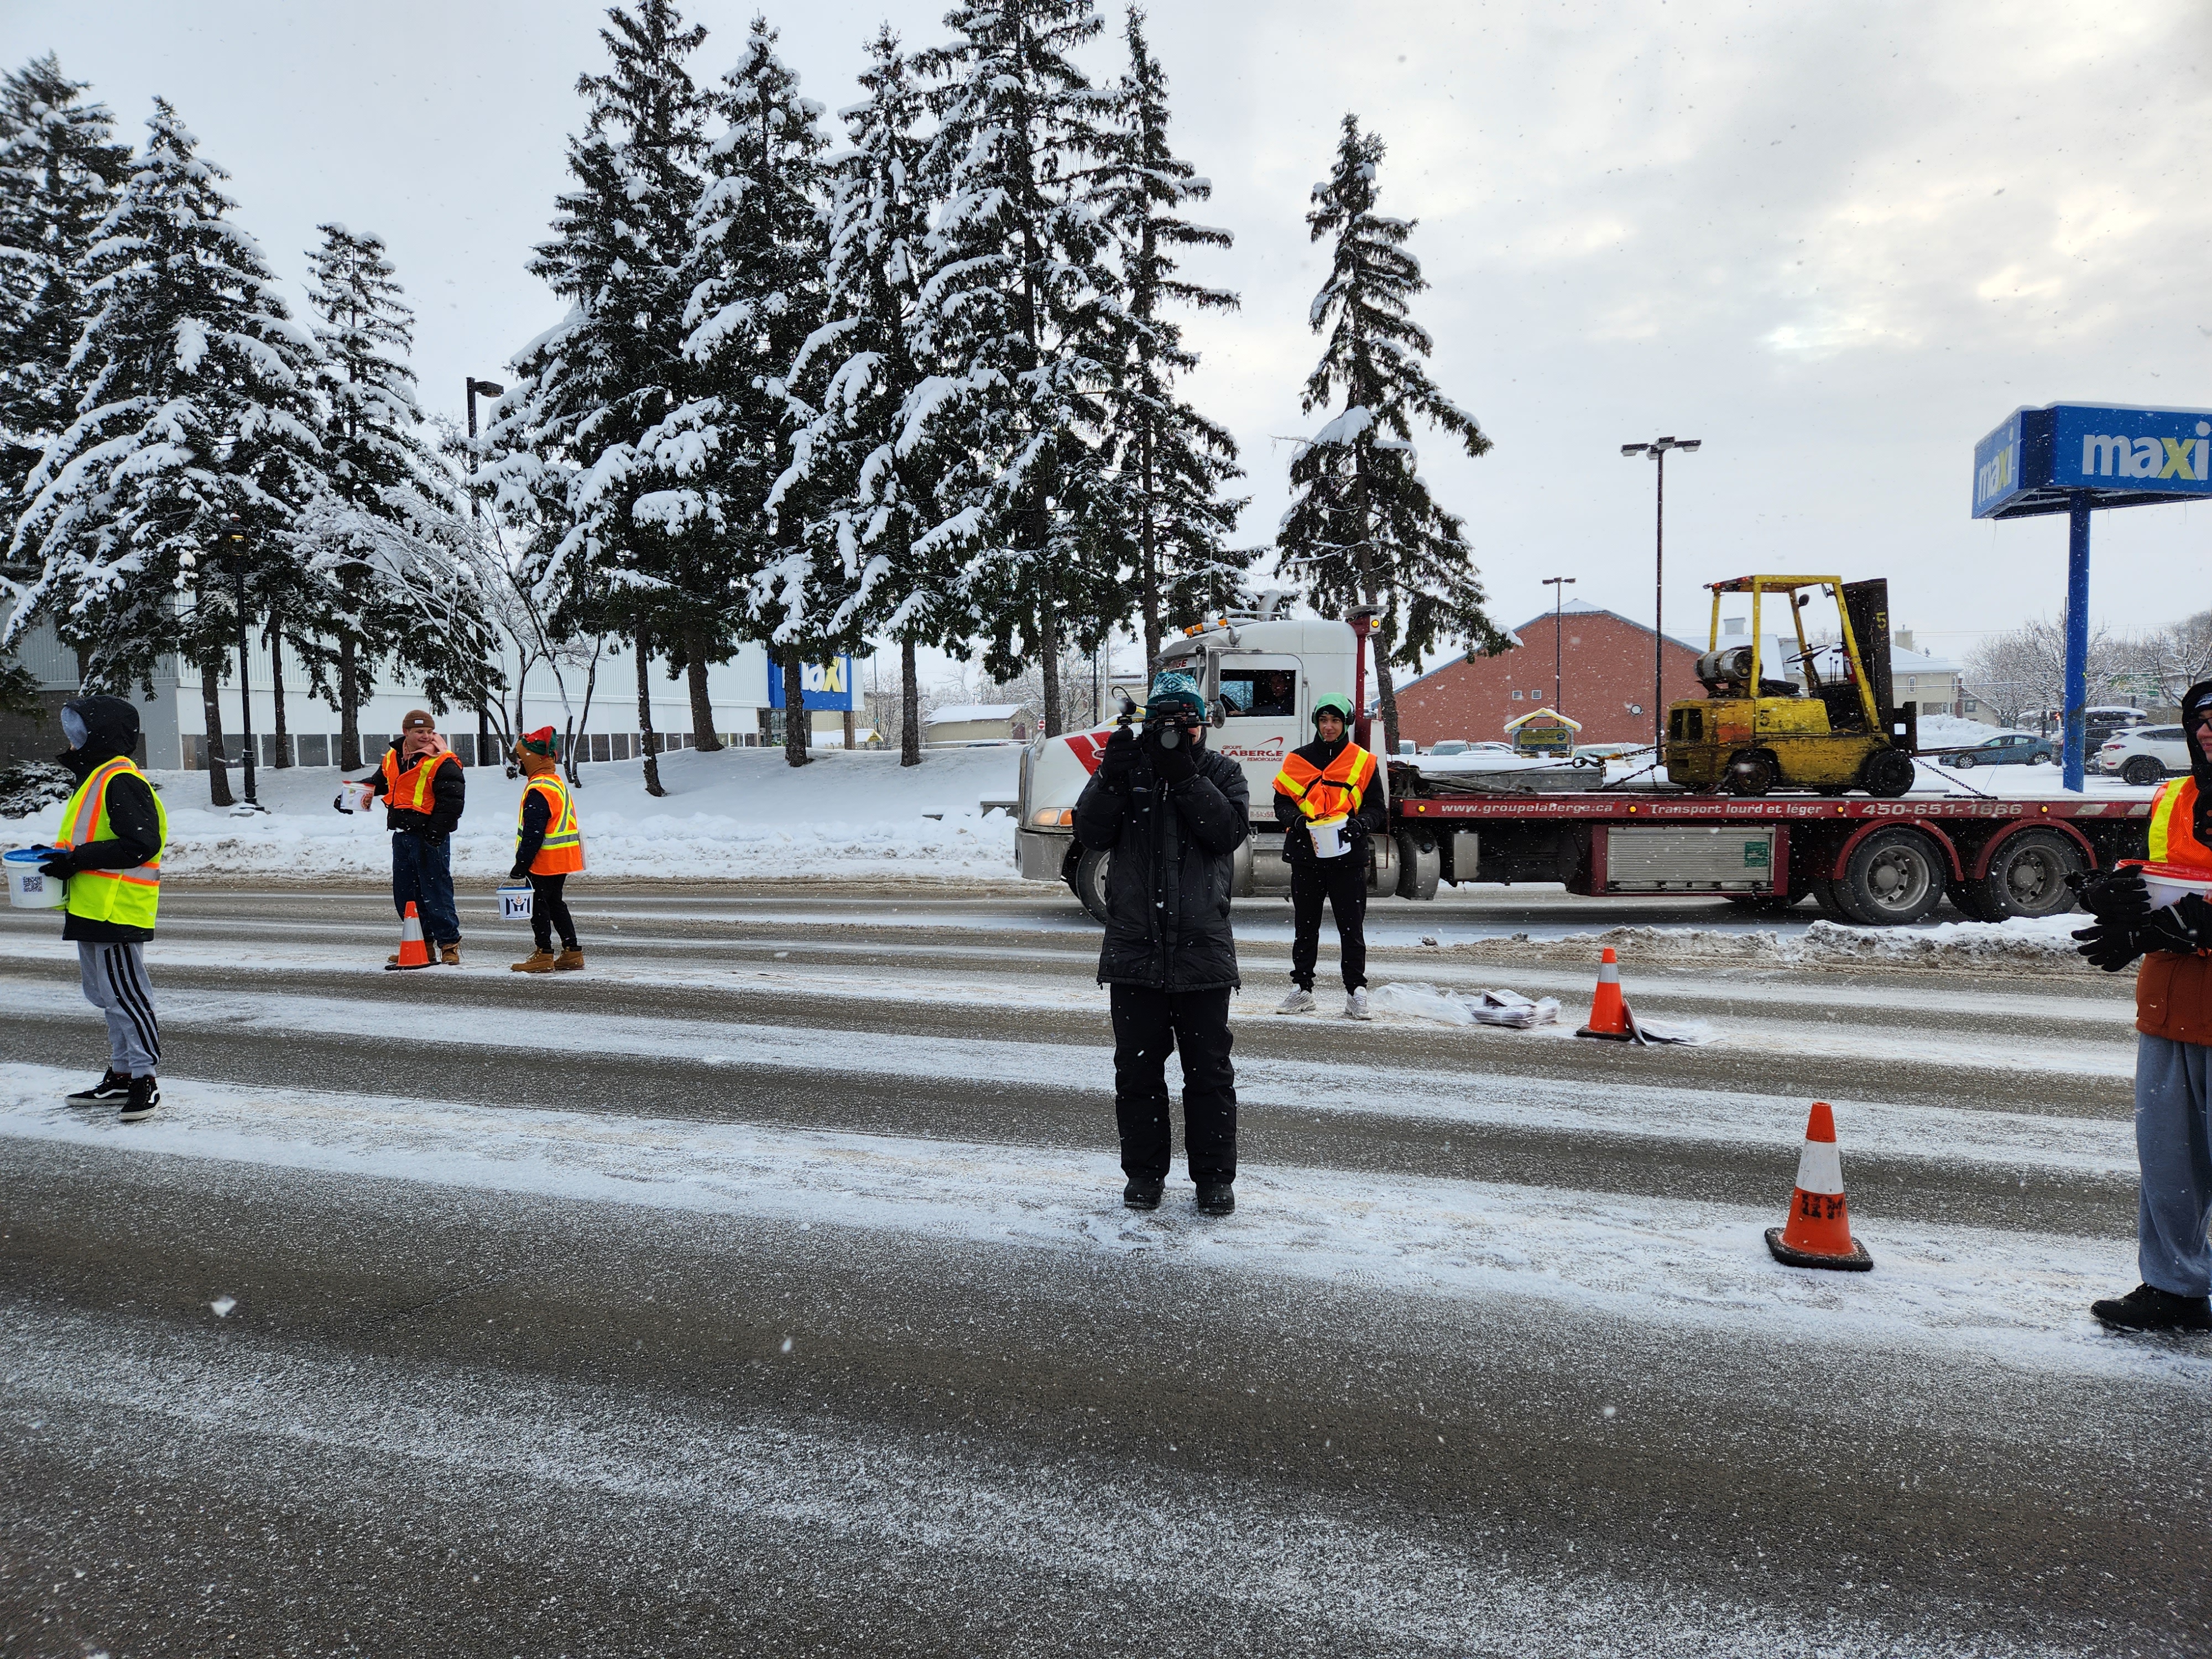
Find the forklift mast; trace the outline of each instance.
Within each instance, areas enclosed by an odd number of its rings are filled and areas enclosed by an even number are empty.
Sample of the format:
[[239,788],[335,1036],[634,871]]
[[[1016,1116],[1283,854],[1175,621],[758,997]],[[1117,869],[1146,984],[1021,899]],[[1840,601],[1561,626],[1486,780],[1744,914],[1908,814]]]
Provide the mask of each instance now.
[[1900,710],[1894,701],[1890,621],[1886,578],[1843,583],[1842,587],[1852,635],[1859,648],[1863,665],[1884,731],[1894,745],[1908,755],[1917,753],[1917,702]]

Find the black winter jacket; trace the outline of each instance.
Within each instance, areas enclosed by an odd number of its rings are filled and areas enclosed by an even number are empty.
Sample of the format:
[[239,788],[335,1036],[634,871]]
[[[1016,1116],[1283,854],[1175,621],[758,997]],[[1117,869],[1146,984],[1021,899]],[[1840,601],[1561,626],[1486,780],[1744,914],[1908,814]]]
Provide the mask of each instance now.
[[[465,809],[465,769],[458,760],[440,766],[433,780],[432,811],[428,814],[387,805],[386,827],[390,831],[422,836],[434,844],[451,836]],[[376,771],[360,781],[372,787],[377,795],[386,794],[386,786],[380,763]],[[401,754],[396,763],[403,775],[407,769],[402,738],[394,738],[388,748]]]
[[[1273,801],[1274,815],[1285,830],[1284,858],[1294,863],[1315,863],[1313,841],[1297,800],[1277,790]],[[1389,818],[1382,760],[1377,755],[1376,776],[1365,792],[1360,809],[1351,817],[1346,833],[1356,843],[1360,838],[1383,831]],[[1352,740],[1348,734],[1331,744],[1317,739],[1293,752],[1317,768],[1326,769]]]
[[1249,790],[1240,766],[1207,750],[1197,750],[1194,776],[1164,788],[1154,774],[1149,746],[1141,744],[1136,767],[1119,787],[1094,774],[1074,810],[1074,836],[1085,848],[1111,851],[1105,896],[1108,915],[1097,975],[1100,984],[1129,984],[1176,993],[1240,986],[1229,915],[1236,849],[1249,836]]

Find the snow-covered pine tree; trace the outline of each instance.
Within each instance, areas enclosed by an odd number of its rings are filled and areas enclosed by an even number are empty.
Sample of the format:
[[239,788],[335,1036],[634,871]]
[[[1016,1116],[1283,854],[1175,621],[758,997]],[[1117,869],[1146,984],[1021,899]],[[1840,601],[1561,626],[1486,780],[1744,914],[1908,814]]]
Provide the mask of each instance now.
[[[776,55],[777,32],[756,15],[738,61],[724,76],[714,101],[726,125],[708,152],[708,179],[695,210],[685,349],[699,374],[703,396],[664,428],[660,441],[671,448],[693,448],[704,456],[705,507],[716,549],[744,589],[746,632],[766,641],[782,663],[786,692],[786,756],[793,766],[805,764],[807,731],[799,682],[802,665],[848,646],[837,628],[848,585],[813,554],[805,534],[811,486],[801,480],[772,501],[801,416],[787,396],[787,376],[821,319],[826,238],[821,106],[799,94],[798,77]],[[680,505],[687,524],[701,515],[689,500]]]
[[789,391],[802,423],[793,441],[792,462],[771,495],[781,517],[805,516],[801,526],[823,594],[842,584],[844,596],[829,630],[840,638],[887,633],[901,645],[902,765],[919,765],[921,757],[916,647],[965,639],[973,623],[956,601],[957,562],[942,545],[924,552],[936,465],[931,445],[908,436],[907,415],[925,376],[909,337],[919,305],[931,204],[925,190],[926,107],[898,40],[886,24],[870,45],[871,64],[860,77],[866,98],[843,112],[850,148],[833,162],[823,324],[805,342],[789,374]]
[[1375,607],[1376,683],[1388,752],[1395,754],[1400,736],[1391,664],[1416,665],[1442,635],[1468,652],[1495,652],[1510,643],[1489,617],[1462,520],[1436,504],[1419,471],[1411,426],[1418,418],[1446,433],[1477,458],[1492,447],[1474,417],[1443,396],[1421,362],[1433,349],[1431,336],[1411,319],[1409,300],[1428,286],[1405,246],[1416,223],[1378,214],[1376,178],[1385,144],[1346,114],[1331,177],[1315,186],[1308,221],[1312,241],[1334,239],[1331,272],[1310,307],[1310,327],[1328,336],[1322,357],[1304,388],[1303,408],[1309,415],[1343,395],[1344,409],[1297,449],[1291,465],[1292,501],[1277,533],[1279,554],[1316,609],[1335,615],[1358,605]]
[[357,718],[380,659],[392,656],[473,707],[491,687],[477,684],[492,658],[476,607],[463,602],[476,586],[470,530],[453,476],[427,439],[410,362],[413,317],[381,239],[333,222],[321,225],[322,243],[310,253],[309,301],[324,361],[317,378],[325,408],[325,495],[303,526],[302,551],[328,593],[314,630],[298,640],[324,687],[325,670],[334,669],[343,766],[362,765]]
[[1176,380],[1197,365],[1170,309],[1232,310],[1239,302],[1234,292],[1195,284],[1179,276],[1178,252],[1187,248],[1231,246],[1231,232],[1194,223],[1182,216],[1187,204],[1209,199],[1212,185],[1170,147],[1167,77],[1144,37],[1145,14],[1133,6],[1125,22],[1129,64],[1121,84],[1112,150],[1101,173],[1101,210],[1117,241],[1124,289],[1122,338],[1109,409],[1108,431],[1115,455],[1120,526],[1129,540],[1147,680],[1156,667],[1165,617],[1222,606],[1238,586],[1252,554],[1224,545],[1246,501],[1223,495],[1227,482],[1242,476],[1232,435],[1176,396]]
[[[692,398],[696,373],[683,353],[693,210],[701,188],[708,105],[684,65],[706,37],[703,27],[685,26],[671,0],[636,0],[608,10],[606,73],[580,76],[578,92],[590,100],[585,131],[568,145],[573,187],[560,197],[551,239],[539,246],[531,268],[571,305],[566,318],[520,353],[481,447],[490,461],[483,477],[499,511],[530,532],[534,587],[566,629],[626,630],[635,638],[641,678],[641,738],[653,738],[645,678],[651,641],[714,623],[729,603],[713,561],[697,475],[704,456],[692,445],[659,441],[664,422]],[[662,794],[649,741],[644,775],[648,793]],[[699,743],[713,744],[713,720],[694,717]]]
[[114,141],[112,116],[105,105],[82,101],[87,84],[70,80],[51,52],[0,78],[0,497],[12,520],[26,480],[46,447],[74,415],[76,393],[65,384],[64,373],[84,321],[85,301],[77,268],[130,168],[130,147]]
[[[237,632],[234,573],[243,566],[247,619],[303,612],[309,596],[294,543],[298,516],[324,489],[313,386],[318,355],[313,337],[291,319],[258,246],[228,217],[235,205],[220,190],[225,171],[196,154],[197,142],[166,101],[156,100],[147,144],[86,258],[88,316],[68,372],[84,388],[76,416],[33,471],[13,549],[41,563],[9,625],[11,636],[37,615],[52,616],[63,639],[80,650],[88,684],[121,691],[136,681],[149,690],[155,661],[173,653],[200,664],[211,740],[221,732],[216,690]],[[228,785],[210,742],[210,797],[226,805]]]
[[1073,57],[1101,30],[1093,0],[970,0],[946,14],[956,39],[916,60],[941,82],[933,95],[941,119],[926,161],[941,206],[930,240],[931,265],[912,337],[934,371],[914,396],[908,425],[947,461],[936,488],[939,520],[923,541],[966,549],[963,589],[985,621],[989,672],[1005,680],[1034,660],[1044,670],[1046,731],[1064,729],[1058,662],[1068,638],[1090,650],[1127,606],[1114,545],[1112,489],[1098,436],[1122,318],[1091,168],[1110,149],[1111,97],[1093,88]]

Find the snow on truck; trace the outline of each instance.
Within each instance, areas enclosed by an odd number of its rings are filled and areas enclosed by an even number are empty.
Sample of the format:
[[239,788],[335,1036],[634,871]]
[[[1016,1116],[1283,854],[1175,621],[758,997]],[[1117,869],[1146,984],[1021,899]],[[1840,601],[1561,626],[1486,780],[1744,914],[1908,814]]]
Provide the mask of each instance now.
[[[1886,585],[1820,577],[1750,577],[1716,585],[1712,649],[1698,663],[1705,696],[1670,708],[1664,781],[1645,773],[1609,782],[1605,763],[1588,755],[1545,765],[1480,757],[1383,757],[1391,832],[1368,842],[1370,891],[1418,901],[1433,899],[1439,884],[1561,883],[1573,894],[1721,896],[1746,908],[1781,911],[1811,896],[1831,918],[1870,927],[1923,921],[1947,895],[1969,917],[1987,921],[2063,913],[2075,905],[2068,875],[2145,854],[2148,799],[1913,793],[1914,720],[1891,700]],[[1365,623],[1230,614],[1164,646],[1160,665],[1192,672],[1212,711],[1210,745],[1245,769],[1255,822],[1236,861],[1236,896],[1288,892],[1290,877],[1273,807],[1273,781],[1286,753],[1310,738],[1313,700],[1335,691],[1363,712],[1355,735],[1367,747]],[[1102,921],[1109,849],[1084,848],[1073,834],[1073,810],[1114,726],[1035,739],[1021,755],[1016,860],[1024,878],[1061,882]],[[1718,604],[1722,592],[1778,596],[1797,620],[1808,590],[1832,592],[1845,621],[1828,683],[1801,665],[1802,681],[1723,647]]]

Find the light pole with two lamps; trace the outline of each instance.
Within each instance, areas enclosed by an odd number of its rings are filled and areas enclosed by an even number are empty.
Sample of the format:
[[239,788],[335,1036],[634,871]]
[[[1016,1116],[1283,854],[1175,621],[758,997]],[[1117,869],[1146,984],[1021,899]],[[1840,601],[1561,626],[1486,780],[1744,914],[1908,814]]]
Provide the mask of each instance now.
[[1620,452],[1625,458],[1648,453],[1657,465],[1657,497],[1655,541],[1655,676],[1654,687],[1655,750],[1663,754],[1667,710],[1663,692],[1663,526],[1665,454],[1672,449],[1693,453],[1701,447],[1701,439],[1681,440],[1668,434],[1650,441],[1623,444]]
[[1563,695],[1562,684],[1563,678],[1562,611],[1565,585],[1575,585],[1577,578],[1554,577],[1543,580],[1543,585],[1555,586],[1555,679],[1553,708],[1555,714],[1561,710]]

